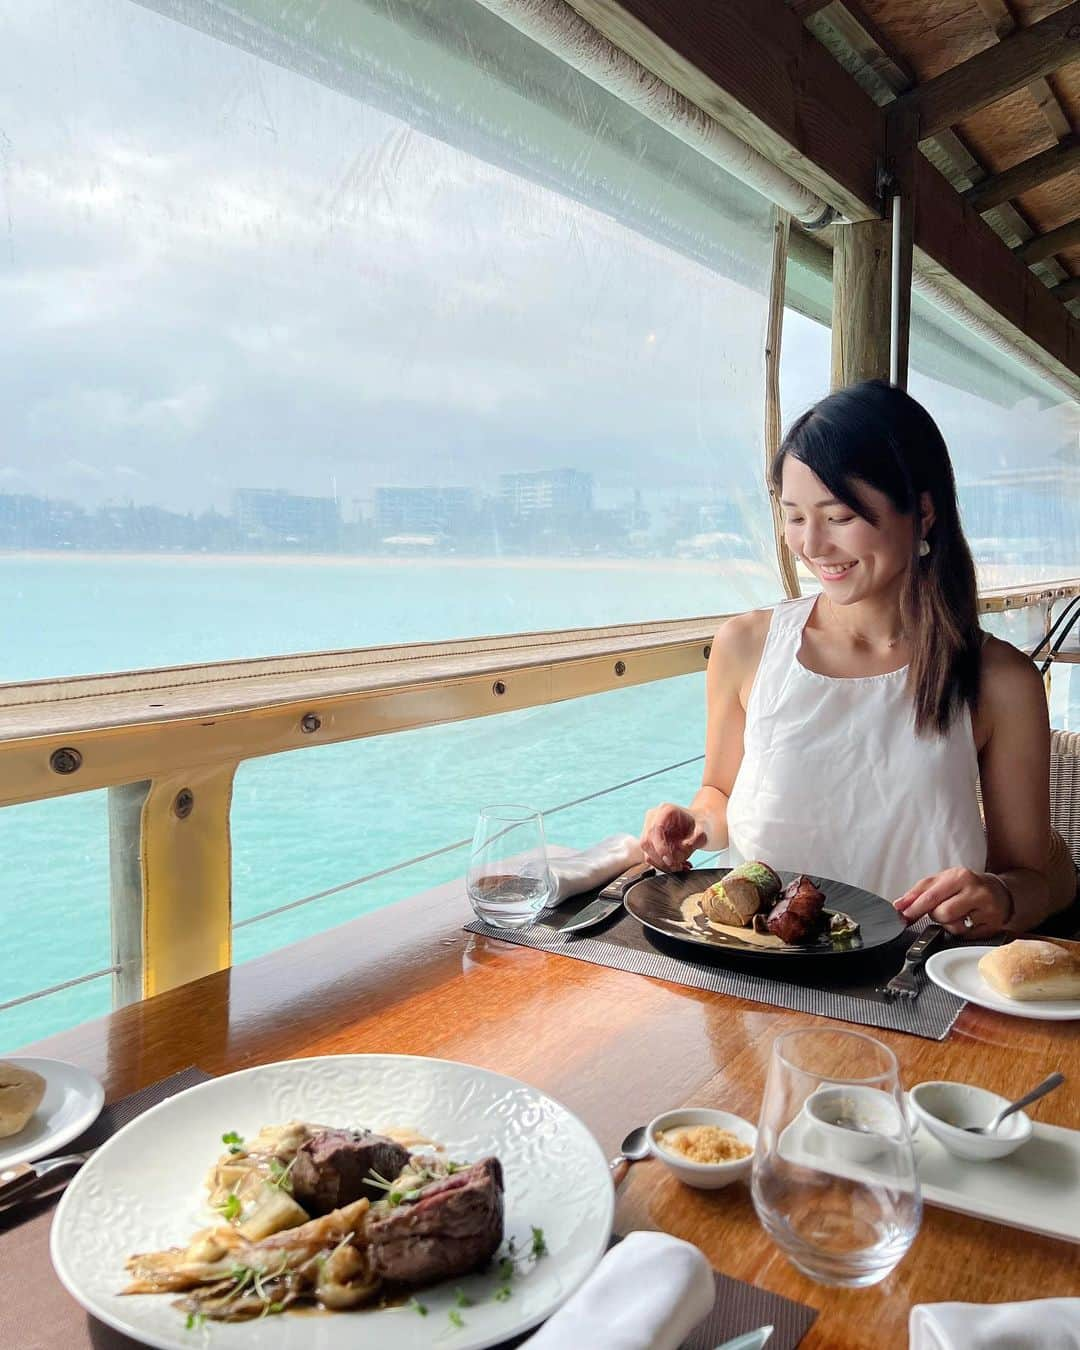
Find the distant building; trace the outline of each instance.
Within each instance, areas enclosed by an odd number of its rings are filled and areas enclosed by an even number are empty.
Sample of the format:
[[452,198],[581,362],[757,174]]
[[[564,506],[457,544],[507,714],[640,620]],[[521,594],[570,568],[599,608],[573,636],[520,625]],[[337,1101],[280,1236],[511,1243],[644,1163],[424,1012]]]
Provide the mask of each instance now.
[[476,494],[472,489],[461,487],[411,487],[379,486],[374,491],[374,519],[377,532],[384,535],[461,535],[469,532],[476,516]]
[[568,468],[524,473],[502,474],[499,480],[499,499],[504,512],[510,519],[523,520],[542,512],[555,512],[561,517],[590,514],[593,509],[593,478],[591,474]]
[[283,491],[267,489],[240,489],[235,492],[233,499],[234,515],[243,535],[249,539],[270,543],[303,544],[321,546],[336,544],[340,529],[340,514],[337,501],[332,498],[302,496]]

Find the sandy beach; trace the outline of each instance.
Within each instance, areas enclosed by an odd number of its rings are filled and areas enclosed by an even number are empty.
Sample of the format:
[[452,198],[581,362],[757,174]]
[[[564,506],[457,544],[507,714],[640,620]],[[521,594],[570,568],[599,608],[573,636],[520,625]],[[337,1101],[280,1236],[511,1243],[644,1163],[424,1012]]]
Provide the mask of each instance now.
[[775,569],[768,564],[749,559],[623,558],[599,557],[503,557],[442,555],[429,557],[411,556],[328,554],[278,554],[119,552],[60,550],[0,550],[0,562],[23,562],[46,561],[202,565],[346,567],[384,567],[410,569],[432,569],[598,571],[630,572],[634,571],[753,576],[771,575]]

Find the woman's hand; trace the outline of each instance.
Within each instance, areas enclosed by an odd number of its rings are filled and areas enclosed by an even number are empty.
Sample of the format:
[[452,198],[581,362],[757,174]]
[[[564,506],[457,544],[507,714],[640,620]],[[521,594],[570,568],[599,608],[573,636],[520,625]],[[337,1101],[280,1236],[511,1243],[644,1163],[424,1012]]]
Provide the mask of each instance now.
[[707,834],[693,814],[684,808],[670,803],[664,803],[647,813],[640,840],[641,846],[647,860],[653,867],[665,872],[678,872],[690,869],[689,856],[706,842]]
[[1012,916],[1013,909],[1012,898],[1004,882],[993,873],[981,874],[966,868],[952,868],[921,880],[893,904],[908,924],[926,914],[954,935],[974,940],[990,937],[1000,932]]

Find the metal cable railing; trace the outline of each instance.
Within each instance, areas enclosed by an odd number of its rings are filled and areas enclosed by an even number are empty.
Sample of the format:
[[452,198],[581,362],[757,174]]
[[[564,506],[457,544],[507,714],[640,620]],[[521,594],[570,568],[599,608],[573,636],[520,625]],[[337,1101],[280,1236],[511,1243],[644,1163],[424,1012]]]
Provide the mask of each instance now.
[[119,966],[112,966],[102,970],[82,975],[46,988],[26,994],[0,1004],[0,1013],[29,1002],[52,995],[82,984],[118,973]]
[[[472,841],[470,836],[426,853],[302,898],[249,917],[234,924],[234,930],[254,924],[329,896],[405,869],[416,864],[468,846]],[[651,771],[543,811],[545,818],[560,812],[704,759],[703,753],[660,769]]]
[[[402,870],[431,859],[468,846],[472,838],[464,838],[428,852],[265,911],[234,923],[234,930],[249,926]],[[705,755],[699,754],[656,770],[639,775],[543,811],[545,818],[702,760]],[[0,1013],[20,1005],[61,992],[74,986],[117,973],[120,967],[112,966],[16,998],[0,1004]]]

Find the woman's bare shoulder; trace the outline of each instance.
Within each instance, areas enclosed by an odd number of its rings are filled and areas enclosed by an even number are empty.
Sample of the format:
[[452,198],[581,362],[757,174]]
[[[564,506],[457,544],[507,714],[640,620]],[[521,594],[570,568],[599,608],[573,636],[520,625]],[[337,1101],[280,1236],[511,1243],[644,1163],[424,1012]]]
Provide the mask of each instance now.
[[979,710],[993,721],[996,715],[1006,715],[1026,704],[1042,708],[1045,704],[1045,690],[1040,673],[1030,658],[1011,643],[988,635],[983,643],[980,681]]
[[773,610],[761,609],[738,614],[728,619],[720,626],[714,639],[710,667],[714,669],[720,666],[731,672],[756,671],[767,638]]
[[1011,643],[987,634],[982,649],[982,678],[987,683],[988,691],[1004,688],[1014,693],[1018,688],[1043,692],[1042,679],[1033,661],[1023,652]]

